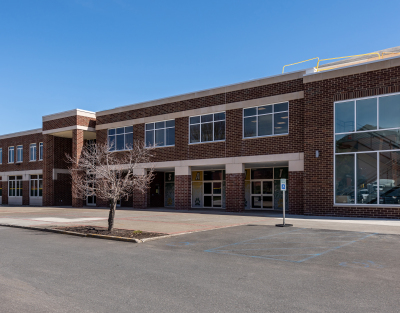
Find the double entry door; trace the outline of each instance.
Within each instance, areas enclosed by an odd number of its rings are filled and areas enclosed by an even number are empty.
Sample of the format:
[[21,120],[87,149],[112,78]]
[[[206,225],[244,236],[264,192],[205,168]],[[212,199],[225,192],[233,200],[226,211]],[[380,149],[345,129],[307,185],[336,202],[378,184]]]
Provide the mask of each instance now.
[[274,206],[273,191],[273,180],[253,180],[251,183],[251,209],[260,209],[273,210]]
[[221,208],[222,206],[222,181],[214,181],[212,182],[204,182],[203,188],[204,194],[204,207],[217,208]]

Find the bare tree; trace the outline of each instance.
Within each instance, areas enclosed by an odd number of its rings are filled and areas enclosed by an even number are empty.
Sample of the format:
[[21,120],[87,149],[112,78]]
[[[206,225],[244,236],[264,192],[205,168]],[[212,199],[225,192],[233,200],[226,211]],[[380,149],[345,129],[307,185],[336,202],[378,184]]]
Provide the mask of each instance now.
[[135,141],[126,151],[120,152],[115,152],[106,144],[90,144],[84,147],[79,157],[66,156],[71,165],[69,168],[73,183],[72,196],[76,198],[85,199],[91,196],[95,196],[100,199],[108,201],[110,205],[110,209],[108,221],[108,230],[112,231],[114,223],[115,212],[118,201],[124,198],[128,199],[135,190],[145,194],[153,178],[153,168],[148,168],[142,173],[137,172],[141,170],[139,163],[149,163],[152,158],[153,148],[144,148],[144,143],[140,141]]

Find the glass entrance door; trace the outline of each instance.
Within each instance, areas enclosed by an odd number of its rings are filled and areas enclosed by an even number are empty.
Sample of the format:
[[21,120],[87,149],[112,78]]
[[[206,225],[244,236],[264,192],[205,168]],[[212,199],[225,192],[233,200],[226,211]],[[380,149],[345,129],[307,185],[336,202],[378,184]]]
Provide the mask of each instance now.
[[204,182],[203,189],[204,187],[204,207],[217,208],[221,208],[222,206],[222,181],[215,181],[213,182]]
[[273,205],[274,201],[273,200],[273,180],[253,180],[251,183],[251,208],[256,209],[260,209],[273,210],[274,206]]

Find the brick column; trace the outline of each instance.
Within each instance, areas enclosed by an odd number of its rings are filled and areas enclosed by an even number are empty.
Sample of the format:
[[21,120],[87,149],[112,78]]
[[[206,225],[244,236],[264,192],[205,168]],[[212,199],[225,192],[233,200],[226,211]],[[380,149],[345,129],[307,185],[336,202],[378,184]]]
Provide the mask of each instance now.
[[304,172],[300,171],[289,171],[288,182],[289,180],[288,188],[289,204],[289,208],[288,213],[291,214],[304,215],[304,203],[303,198],[304,194],[303,181]]
[[[148,205],[148,191],[146,191],[143,193],[139,191],[135,190],[134,189],[133,196],[133,208],[138,209],[147,209]],[[136,175],[143,175],[147,174],[147,170],[145,169],[136,169],[134,173]]]
[[29,202],[30,189],[29,191],[29,180],[23,180],[22,185],[23,183],[23,199],[22,203],[23,205],[27,205],[31,204]]
[[191,207],[191,171],[190,167],[175,167],[175,182],[174,186],[175,192],[175,209],[180,210],[189,210]]
[[0,182],[2,185],[2,204],[8,204],[8,184],[7,177],[5,176],[3,176],[3,178],[1,182]]
[[226,211],[233,212],[237,212],[244,211],[245,207],[245,177],[244,164],[226,164]]
[[[79,129],[76,129],[72,131],[72,157],[75,158],[79,159],[81,155],[83,147],[84,141],[84,131]],[[83,207],[84,205],[84,201],[83,199],[74,197],[75,186],[74,181],[73,179],[72,182],[72,188],[71,186],[72,192],[72,207],[77,207],[75,208]]]
[[43,142],[43,206],[54,206],[54,183],[53,179],[54,159],[54,137],[50,135],[44,135]]

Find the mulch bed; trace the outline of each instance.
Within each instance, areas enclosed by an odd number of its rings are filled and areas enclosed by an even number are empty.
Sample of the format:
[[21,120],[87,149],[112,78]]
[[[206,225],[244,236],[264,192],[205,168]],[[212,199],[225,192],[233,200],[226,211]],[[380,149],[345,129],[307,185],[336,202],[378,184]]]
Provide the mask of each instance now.
[[121,237],[138,239],[142,239],[162,236],[167,234],[161,233],[148,232],[136,230],[118,229],[114,228],[110,233],[107,228],[103,227],[83,226],[76,227],[59,227],[55,229],[66,231],[69,231],[84,234],[95,234],[113,236]]

